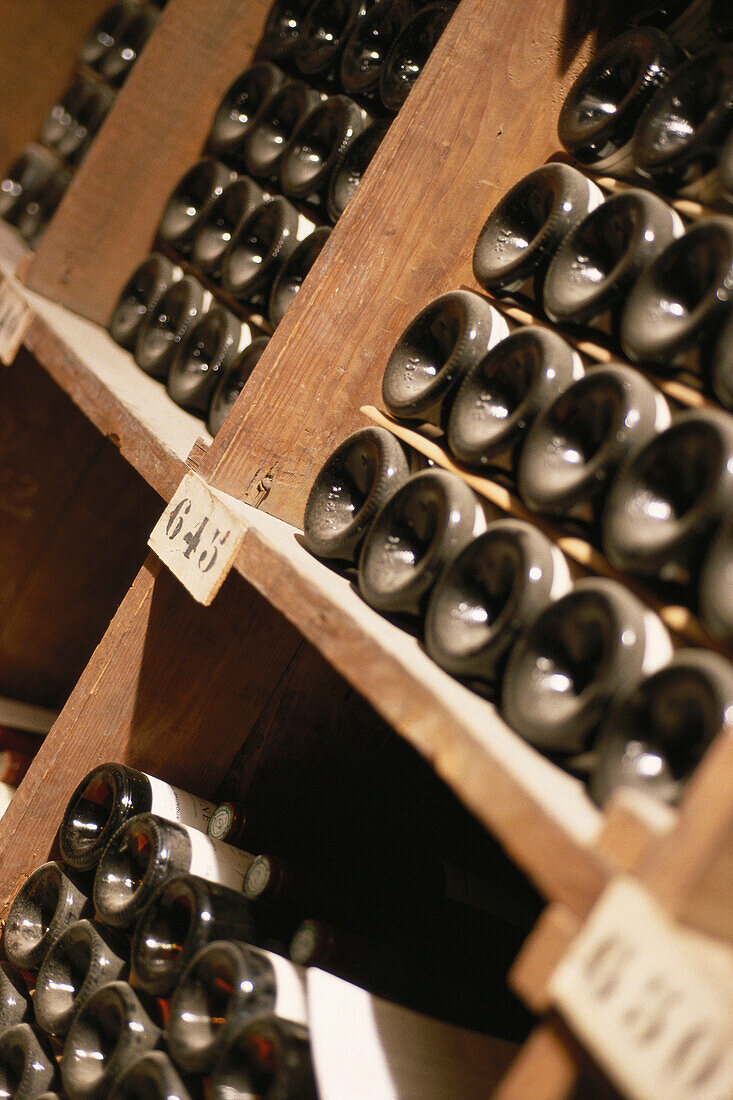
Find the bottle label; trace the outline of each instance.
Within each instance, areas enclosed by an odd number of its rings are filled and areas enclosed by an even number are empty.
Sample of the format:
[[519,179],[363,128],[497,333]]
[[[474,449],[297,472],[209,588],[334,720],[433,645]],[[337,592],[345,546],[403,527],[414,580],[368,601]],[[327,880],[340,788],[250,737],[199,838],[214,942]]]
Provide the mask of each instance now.
[[190,826],[203,832],[207,831],[209,821],[216,808],[215,804],[172,786],[154,776],[144,773],[150,782],[152,794],[151,813],[168,820]]
[[252,951],[266,958],[273,970],[275,989],[275,1002],[273,1012],[276,1017],[307,1025],[308,1020],[305,993],[305,969],[268,950],[251,948]]
[[232,828],[234,820],[234,811],[232,806],[228,803],[223,803],[217,807],[211,816],[209,821],[207,830],[209,837],[215,840],[226,840]]
[[195,828],[184,825],[191,844],[191,855],[190,872],[206,880],[242,891],[244,878],[249,867],[255,859],[253,855],[221,841],[213,840]]

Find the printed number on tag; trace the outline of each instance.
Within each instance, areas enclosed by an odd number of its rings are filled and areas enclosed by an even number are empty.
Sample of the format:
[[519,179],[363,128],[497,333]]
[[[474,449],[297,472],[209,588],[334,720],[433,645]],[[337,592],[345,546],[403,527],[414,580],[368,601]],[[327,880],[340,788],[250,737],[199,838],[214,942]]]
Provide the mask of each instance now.
[[9,366],[14,360],[33,317],[33,312],[21,294],[10,279],[4,278],[0,284],[0,359],[4,365]]

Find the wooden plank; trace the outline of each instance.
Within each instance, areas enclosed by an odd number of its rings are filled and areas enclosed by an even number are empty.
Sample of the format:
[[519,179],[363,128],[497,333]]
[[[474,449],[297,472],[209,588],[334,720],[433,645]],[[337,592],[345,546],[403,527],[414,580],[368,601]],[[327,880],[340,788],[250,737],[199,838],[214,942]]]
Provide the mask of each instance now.
[[3,17],[0,23],[0,101],[4,104],[0,116],[0,167],[4,170],[27,143],[36,139],[46,113],[71,82],[76,58],[84,38],[99,16],[109,5],[109,0],[75,0],[72,19],[67,6],[54,0],[3,0]]
[[[577,33],[565,23],[562,7],[548,0],[518,6],[509,0],[463,0],[318,261],[310,278],[275,334],[245,390],[236,412],[211,448],[205,471],[215,486],[254,503],[262,475],[271,474],[274,482],[262,507],[290,523],[301,523],[304,501],[315,473],[335,444],[359,424],[360,405],[378,403],[384,365],[395,340],[413,315],[436,295],[469,279],[473,246],[485,218],[503,192],[525,172],[543,162],[556,147],[555,126],[564,91],[583,60]],[[562,73],[567,56],[575,54],[571,67]]]
[[26,276],[27,285],[100,324],[106,323],[126,279],[148,252],[165,203],[177,179],[198,158],[217,105],[229,83],[245,68],[260,36],[270,0],[169,0],[159,23],[128,78],[44,237]]

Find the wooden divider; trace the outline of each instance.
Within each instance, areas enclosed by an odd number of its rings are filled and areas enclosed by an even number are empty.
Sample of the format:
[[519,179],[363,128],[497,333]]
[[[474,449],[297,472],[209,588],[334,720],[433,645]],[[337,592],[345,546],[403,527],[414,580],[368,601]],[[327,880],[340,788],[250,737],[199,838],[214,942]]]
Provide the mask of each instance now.
[[105,324],[128,276],[149,251],[166,199],[179,177],[198,158],[217,105],[228,85],[247,65],[262,30],[270,0],[169,0],[157,27],[135,65],[45,235],[25,278],[28,286],[100,324]]

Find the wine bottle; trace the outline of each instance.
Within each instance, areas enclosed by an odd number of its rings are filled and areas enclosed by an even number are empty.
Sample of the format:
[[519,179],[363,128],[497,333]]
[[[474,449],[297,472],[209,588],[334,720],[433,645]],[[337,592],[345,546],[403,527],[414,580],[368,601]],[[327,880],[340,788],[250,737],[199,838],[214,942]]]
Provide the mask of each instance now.
[[669,663],[642,681],[617,701],[602,724],[594,745],[590,793],[601,807],[614,789],[623,786],[641,789],[668,803],[676,803],[687,780],[711,743],[726,725],[733,710],[733,665],[719,654],[703,650],[683,649],[676,652]]
[[254,304],[265,301],[276,276],[299,242],[309,235],[315,227],[312,222],[300,215],[290,203],[281,196],[276,196],[261,205],[240,225],[232,238],[222,260],[221,282],[225,290],[236,298]]
[[456,4],[445,0],[439,0],[421,7],[405,25],[395,39],[380,69],[379,88],[382,104],[390,111],[397,112],[405,101],[455,10]]
[[127,966],[127,946],[124,940],[116,940],[112,931],[85,919],[71,924],[51,945],[39,970],[33,1002],[36,1022],[44,1031],[57,1037],[66,1035],[73,1020],[91,995],[102,985],[124,976]]
[[58,1076],[55,1058],[47,1039],[29,1024],[24,1022],[15,1025],[0,1033],[0,1095],[15,1100],[35,1100],[55,1085]]
[[162,1035],[161,1029],[149,1014],[147,1000],[145,1007],[135,990],[126,981],[111,981],[99,988],[86,1002],[76,1016],[68,1032],[61,1064],[61,1073],[64,1089],[72,1100],[101,1100],[122,1073],[142,1054],[156,1046]]
[[223,371],[211,399],[206,426],[212,435],[216,435],[256,366],[269,341],[269,337],[263,336],[254,339],[239,355],[229,367]]
[[204,273],[215,279],[219,279],[224,254],[239,227],[265,199],[262,189],[248,177],[239,177],[224,187],[222,192],[209,209],[200,224],[192,243],[190,253],[191,262]]
[[4,930],[4,946],[7,959],[20,970],[33,970],[39,967],[52,944],[70,925],[91,914],[90,898],[69,878],[58,862],[47,862],[35,870],[23,883],[10,906]]
[[121,38],[123,31],[137,10],[138,4],[133,0],[120,0],[122,2],[114,3],[104,11],[92,28],[85,39],[79,53],[80,62],[98,70],[104,58]]
[[208,822],[216,804],[175,787],[158,778],[120,763],[106,763],[96,767],[84,776],[69,799],[59,830],[59,845],[62,857],[71,867],[82,870],[95,867],[111,838],[124,823],[136,816],[147,813],[206,832]]
[[230,1100],[257,1096],[277,1098],[281,1100],[319,1100],[311,1062],[308,1029],[302,1024],[269,1015],[263,1015],[255,1019],[241,1022],[238,1028],[231,1033],[221,1058],[211,1077],[211,1100]]
[[521,498],[530,510],[593,523],[598,517],[616,471],[631,447],[642,443],[669,425],[671,418],[669,408],[662,394],[638,371],[620,364],[593,366],[585,376],[573,383],[536,417],[527,434],[518,462],[517,483]]
[[0,1034],[18,1023],[33,1021],[33,1003],[27,986],[20,972],[8,963],[0,962]]
[[306,277],[318,258],[331,233],[330,227],[323,226],[316,229],[299,243],[281,268],[274,280],[270,292],[268,306],[269,319],[273,327],[277,327],[299,291]]
[[324,201],[331,177],[340,166],[348,148],[363,129],[368,117],[353,100],[343,95],[332,95],[318,104],[301,120],[279,162],[279,182],[281,191],[290,198],[308,200],[312,202]]
[[347,148],[340,164],[331,175],[327,197],[327,208],[330,219],[335,223],[341,215],[358,187],[365,172],[387,132],[390,123],[383,121],[374,121],[368,125],[358,134]]
[[422,614],[430,591],[440,571],[470,540],[486,528],[486,516],[478,498],[460,478],[443,470],[431,469],[412,475],[387,501],[379,511],[364,539],[359,560],[358,575],[359,591],[365,601],[377,610],[392,613],[398,612],[418,617]]
[[164,209],[157,231],[161,240],[183,252],[188,252],[199,229],[206,219],[213,205],[227,185],[236,179],[236,173],[213,157],[205,157],[187,170],[176,185]]
[[633,158],[637,172],[665,192],[694,198],[702,202],[714,202],[721,198],[720,178],[717,170],[721,144],[733,127],[733,44],[709,50],[692,58],[674,72],[653,97],[639,120],[633,141]]
[[274,0],[269,9],[262,38],[257,51],[259,56],[269,60],[280,62],[291,58],[300,40],[303,22],[313,0]]
[[733,418],[721,411],[700,409],[679,413],[668,428],[629,454],[616,475],[605,505],[603,519],[603,546],[607,557],[616,568],[626,571],[658,576],[665,581],[687,584],[693,579],[704,551],[724,516],[733,510]]
[[340,61],[340,83],[347,95],[378,95],[380,72],[393,43],[405,23],[405,7],[390,0],[379,0],[355,25],[344,47]]
[[430,656],[443,668],[452,674],[491,685],[499,684],[506,657],[513,643],[546,606],[566,593],[572,585],[567,562],[561,551],[533,525],[520,520],[506,519],[489,523],[485,532],[466,546],[445,568],[436,582],[429,599],[425,623],[425,645]]
[[214,118],[207,142],[207,148],[212,155],[228,159],[237,164],[241,163],[241,148],[243,140],[254,125],[272,97],[277,93],[285,81],[285,74],[275,65],[265,60],[254,64],[241,73],[229,87],[221,101]]
[[603,202],[603,193],[592,181],[571,166],[560,163],[543,165],[524,176],[502,197],[485,222],[475,245],[473,256],[473,273],[481,286],[498,295],[522,293],[526,297],[542,300],[542,288],[548,265],[561,242],[588,214]]
[[172,361],[178,348],[192,327],[208,309],[212,300],[211,294],[203,289],[195,278],[187,275],[172,283],[159,299],[155,307],[148,311],[137,333],[134,354],[135,361],[144,372],[165,381]]
[[125,81],[149,37],[157,24],[160,15],[154,7],[147,5],[136,5],[130,18],[124,22],[121,29],[112,43],[100,58],[96,66],[104,79],[117,88]]
[[95,86],[81,78],[74,82],[51,108],[42,125],[39,139],[41,143],[74,164],[80,161],[111,107],[114,97],[110,90]]
[[402,445],[387,429],[370,425],[350,435],[329,457],[315,478],[306,502],[303,528],[306,548],[316,556],[353,562],[377,513],[409,476],[409,463]]
[[33,194],[28,196],[16,216],[15,223],[22,237],[31,248],[35,248],[61,202],[72,179],[71,171],[60,165]]
[[143,1097],[147,1100],[198,1100],[204,1096],[196,1088],[195,1083],[188,1082],[192,1091],[184,1084],[171,1060],[165,1052],[160,1050],[150,1050],[131,1063],[116,1080],[109,1095],[109,1100],[139,1100]]
[[131,351],[134,347],[140,330],[146,318],[156,307],[161,298],[171,285],[182,277],[182,270],[159,253],[151,253],[134,271],[125,285],[119,297],[107,327],[112,339],[122,347]]
[[313,0],[303,20],[297,45],[294,52],[295,61],[300,71],[311,78],[317,76],[322,80],[328,80],[330,76],[334,76],[340,55],[355,26],[366,10],[366,0]]
[[6,171],[4,177],[0,182],[0,218],[14,226],[30,201],[35,201],[50,178],[63,166],[57,155],[42,145],[29,143],[19,154]]
[[240,892],[191,875],[182,874],[165,881],[153,892],[136,925],[132,945],[132,964],[138,985],[152,994],[166,995],[174,989],[183,971],[197,951],[210,941],[230,939],[255,944],[262,938],[252,903]]
[[385,368],[382,384],[382,396],[388,411],[395,417],[416,419],[430,423],[447,423],[452,399],[466,374],[492,348],[509,333],[504,316],[479,295],[468,290],[454,290],[433,299],[409,324],[395,344]]
[[207,413],[214,389],[222,375],[252,342],[252,330],[222,306],[215,306],[202,316],[193,326],[179,345],[170,365],[166,384],[168,393],[172,400],[181,407],[200,414]]
[[176,873],[189,872],[210,880],[241,890],[246,871],[254,857],[248,853],[225,843],[214,841],[196,828],[146,813],[132,818],[119,827],[107,845],[98,864],[94,882],[94,903],[99,918],[112,926],[128,927],[137,917],[155,888]]
[[446,442],[451,453],[461,461],[475,466],[502,465],[513,468],[529,427],[539,413],[573,382],[584,375],[584,367],[580,357],[559,334],[547,328],[530,325],[517,329],[498,343],[468,371],[453,400],[446,430]]
[[671,242],[682,234],[684,227],[678,214],[663,200],[641,189],[631,189],[610,197],[587,216],[561,242],[548,268],[543,288],[543,308],[550,320],[560,324],[588,324],[615,335],[627,295],[634,281]]
[[637,279],[628,296],[621,319],[620,334],[623,350],[632,360],[659,363],[675,369],[699,370],[705,375],[712,348],[727,314],[733,282],[733,217],[719,216],[704,219],[690,226],[682,237],[671,243]]
[[584,750],[612,701],[634,681],[664,665],[672,655],[671,641],[660,619],[623,586],[605,578],[587,578],[576,582],[571,591],[546,607],[520,636],[509,655],[501,690],[501,709],[506,722],[533,745],[548,752],[575,753]]
[[309,919],[300,924],[293,936],[290,946],[290,958],[293,963],[304,968],[314,967],[326,970],[337,975],[397,1000],[409,999],[410,967],[388,939],[375,940],[350,932],[324,921]]
[[241,145],[241,157],[248,175],[265,180],[277,179],[281,160],[294,134],[301,122],[324,97],[301,80],[294,80],[286,83],[267,103],[258,116],[256,123],[250,128]]
[[699,603],[701,617],[710,634],[733,647],[733,516],[728,514],[720,526],[705,555],[701,571],[699,590]]
[[713,12],[715,1],[707,0],[663,0],[663,2],[644,5],[635,14],[632,21],[639,24],[657,26],[668,34],[674,43],[689,54],[696,53],[705,48],[710,43],[716,22]]
[[571,87],[561,109],[558,121],[558,136],[562,145],[580,162],[595,171],[617,176],[629,175],[633,170],[632,145],[634,131],[641,114],[657,87],[663,83],[682,58],[681,52],[663,32],[651,27],[630,29],[601,49],[581,72]]
[[733,412],[733,301],[729,306],[726,317],[717,328],[717,334],[706,370],[710,377],[711,387],[716,397],[726,409]]
[[183,1073],[208,1073],[215,1067],[235,1030],[254,1016],[269,1014],[305,1025],[307,1021],[303,972],[291,962],[275,954],[237,942],[216,941],[205,946],[194,956],[180,979],[172,998],[168,1034],[168,1049]]

